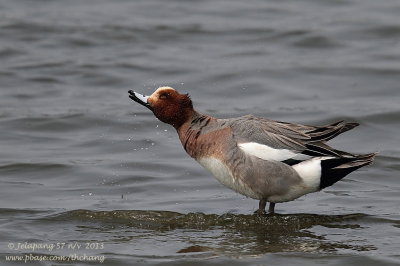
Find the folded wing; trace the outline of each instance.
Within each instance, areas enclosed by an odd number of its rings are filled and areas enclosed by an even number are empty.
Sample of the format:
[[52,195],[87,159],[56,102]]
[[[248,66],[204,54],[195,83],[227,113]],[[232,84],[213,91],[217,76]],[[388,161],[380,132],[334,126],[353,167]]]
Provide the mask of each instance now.
[[233,134],[238,143],[239,148],[245,152],[265,160],[269,160],[280,161],[292,165],[314,157],[354,157],[354,155],[342,151],[336,150],[326,144],[327,141],[357,126],[357,123],[348,123],[341,121],[322,126],[312,126],[276,121],[257,117],[250,115],[233,120],[231,126]]

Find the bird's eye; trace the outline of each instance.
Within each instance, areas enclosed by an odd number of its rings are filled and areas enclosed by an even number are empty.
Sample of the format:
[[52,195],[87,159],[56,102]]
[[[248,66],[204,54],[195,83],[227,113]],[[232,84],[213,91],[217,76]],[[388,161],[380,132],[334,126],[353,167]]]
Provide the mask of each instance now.
[[160,95],[159,98],[162,99],[167,99],[168,95],[169,94],[164,93]]

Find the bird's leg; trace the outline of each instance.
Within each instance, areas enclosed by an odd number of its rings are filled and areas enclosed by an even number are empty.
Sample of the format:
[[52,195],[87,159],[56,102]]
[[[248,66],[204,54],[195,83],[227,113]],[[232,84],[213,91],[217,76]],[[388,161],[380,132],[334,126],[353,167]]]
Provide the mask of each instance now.
[[[271,202],[270,201],[269,208],[269,212],[270,214],[274,214],[275,212],[274,213],[275,203]],[[265,205],[264,206],[265,208]]]
[[257,211],[255,211],[255,214],[257,214],[261,215],[266,214],[265,209],[267,201],[263,199],[259,201],[259,207]]
[[259,211],[263,213],[265,213],[266,202],[267,204],[266,200],[262,199],[264,200],[260,200],[259,203]]

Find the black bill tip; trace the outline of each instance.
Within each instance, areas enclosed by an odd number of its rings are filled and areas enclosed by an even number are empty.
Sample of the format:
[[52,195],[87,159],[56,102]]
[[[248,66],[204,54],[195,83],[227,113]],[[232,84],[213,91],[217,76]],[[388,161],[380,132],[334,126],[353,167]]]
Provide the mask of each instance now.
[[129,90],[128,93],[129,93],[129,97],[134,101],[152,110],[152,109],[147,100],[150,97],[148,96],[137,93],[132,90]]

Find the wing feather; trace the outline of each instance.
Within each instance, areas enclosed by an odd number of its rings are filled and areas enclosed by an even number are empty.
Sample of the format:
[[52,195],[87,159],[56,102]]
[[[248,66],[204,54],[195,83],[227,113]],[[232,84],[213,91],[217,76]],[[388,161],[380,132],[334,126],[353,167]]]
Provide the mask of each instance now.
[[[324,156],[343,157],[351,154],[336,150],[327,145],[325,142],[344,132],[348,131],[358,125],[357,123],[346,123],[343,121],[339,121],[323,126],[313,126],[277,121],[248,115],[232,120],[231,127],[234,137],[238,143],[254,143],[267,146],[266,152],[270,149],[274,149],[274,153],[278,154],[280,150],[282,156],[278,156],[283,161],[298,160],[300,154],[306,155],[314,157]],[[269,158],[267,154],[260,157]]]

